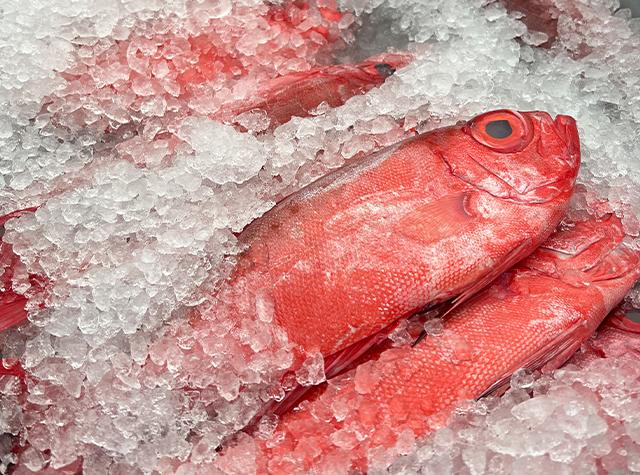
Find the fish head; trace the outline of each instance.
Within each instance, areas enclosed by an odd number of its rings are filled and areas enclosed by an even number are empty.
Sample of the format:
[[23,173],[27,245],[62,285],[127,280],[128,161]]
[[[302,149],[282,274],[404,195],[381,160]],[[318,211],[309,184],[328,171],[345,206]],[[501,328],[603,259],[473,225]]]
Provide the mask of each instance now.
[[368,83],[381,84],[389,77],[395,73],[399,69],[409,64],[414,57],[408,53],[386,53],[372,57],[365,61],[357,65],[362,80]]
[[545,203],[571,193],[578,173],[580,162],[580,146],[578,132],[575,120],[569,116],[559,115],[554,119],[546,112],[520,112],[509,110],[497,110],[482,114],[465,123],[431,132],[428,139],[435,153],[442,157],[454,175],[472,185],[497,197],[530,204]]
[[591,217],[575,222],[564,222],[558,231],[548,239],[528,258],[523,263],[524,267],[549,276],[576,287],[589,287],[597,289],[602,296],[607,314],[620,302],[640,277],[640,252],[633,249],[625,239],[626,235],[620,219],[613,213],[600,218]]

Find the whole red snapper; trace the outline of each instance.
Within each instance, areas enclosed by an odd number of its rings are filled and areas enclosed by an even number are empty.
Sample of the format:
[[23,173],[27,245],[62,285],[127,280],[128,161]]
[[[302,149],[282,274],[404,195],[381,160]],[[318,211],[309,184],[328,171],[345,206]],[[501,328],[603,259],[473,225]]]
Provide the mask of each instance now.
[[[624,235],[620,221],[613,215],[600,219],[592,219],[565,226],[544,243],[531,257],[500,277],[488,288],[467,304],[453,311],[445,318],[442,328],[429,335],[415,347],[406,346],[384,351],[377,360],[362,364],[356,370],[332,380],[323,394],[283,417],[271,439],[254,441],[258,473],[289,473],[326,469],[345,473],[351,470],[366,470],[369,451],[378,447],[391,447],[403,431],[421,436],[443,424],[457,402],[499,391],[508,385],[510,377],[519,368],[548,370],[561,366],[593,332],[604,318],[620,301],[640,277],[640,255],[622,244]],[[223,469],[229,462],[224,455],[217,463]],[[252,444],[245,439],[244,448]]]
[[247,332],[246,323],[239,320],[258,308],[284,330],[290,339],[305,352],[319,351],[325,358],[328,377],[366,350],[375,335],[395,322],[429,307],[454,298],[460,303],[531,252],[548,236],[564,214],[579,167],[579,142],[575,121],[565,115],[554,119],[545,112],[518,112],[503,110],[485,113],[465,123],[428,132],[353,162],[288,197],[242,232],[238,240],[247,249],[240,255],[229,283],[218,291],[214,306],[193,316],[194,325],[205,325],[208,317],[235,322],[235,333]]

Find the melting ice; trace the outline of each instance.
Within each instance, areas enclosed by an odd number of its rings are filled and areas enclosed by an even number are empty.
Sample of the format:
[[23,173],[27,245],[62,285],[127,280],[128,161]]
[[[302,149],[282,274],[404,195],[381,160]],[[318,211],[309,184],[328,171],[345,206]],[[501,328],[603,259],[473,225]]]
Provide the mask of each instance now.
[[[256,0],[49,2],[4,1],[0,32],[0,165],[2,214],[39,205],[39,210],[6,223],[3,241],[10,243],[22,262],[10,285],[29,298],[30,323],[0,335],[0,357],[20,359],[30,377],[25,395],[15,377],[0,377],[0,472],[13,464],[18,473],[82,465],[87,473],[195,472],[199,464],[216,458],[216,447],[250,420],[267,400],[282,398],[281,376],[292,362],[286,337],[271,324],[268,303],[249,295],[257,318],[239,340],[229,342],[224,317],[214,314],[205,329],[186,331],[193,307],[212,305],[206,298],[233,267],[237,232],[272,206],[274,202],[355,156],[399,140],[412,129],[427,130],[495,108],[538,109],[572,115],[578,122],[584,152],[580,182],[604,196],[625,216],[626,231],[637,236],[640,224],[630,216],[640,213],[640,22],[614,0],[544,0],[557,22],[557,38],[550,49],[538,47],[550,39],[547,33],[526,29],[522,12],[488,0],[343,0],[339,6],[345,14],[337,22],[325,14],[332,2],[321,0],[307,9],[302,2],[278,4]],[[403,439],[403,446],[372,455],[371,472],[474,473],[595,473],[597,467],[610,471],[640,471],[637,358],[631,355],[581,362],[534,381],[522,375],[504,397],[471,404],[448,425],[424,440]],[[247,96],[261,80],[335,61],[356,60],[394,48],[413,52],[417,59],[377,89],[317,116],[293,119],[270,134],[244,134],[208,119],[226,102]],[[320,382],[322,361],[312,354],[296,378],[303,383]],[[214,62],[216,74],[193,70],[197,61]],[[45,293],[27,275],[38,275],[47,284]],[[28,448],[18,456],[11,450],[16,439]],[[574,203],[579,209],[595,206],[583,198]],[[263,351],[274,340],[279,351]],[[259,430],[274,430],[267,419]]]

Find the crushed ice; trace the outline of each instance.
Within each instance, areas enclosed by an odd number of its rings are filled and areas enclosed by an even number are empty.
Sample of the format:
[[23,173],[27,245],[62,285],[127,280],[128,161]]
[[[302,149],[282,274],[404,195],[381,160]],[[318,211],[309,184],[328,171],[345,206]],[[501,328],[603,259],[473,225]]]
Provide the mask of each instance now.
[[[237,250],[235,233],[271,207],[276,200],[358,155],[397,141],[413,129],[428,130],[493,108],[540,109],[576,117],[583,145],[582,183],[596,190],[624,213],[627,230],[637,236],[640,196],[640,23],[614,1],[555,0],[559,36],[551,50],[536,47],[548,40],[547,34],[528,31],[519,14],[491,1],[342,0],[345,15],[336,22],[322,15],[323,0],[309,10],[294,6],[293,21],[281,21],[279,6],[256,0],[186,1],[13,1],[3,2],[0,33],[0,165],[2,214],[34,206],[40,209],[8,222],[3,239],[12,245],[24,265],[14,276],[13,289],[30,297],[30,324],[0,335],[1,357],[19,357],[30,376],[26,401],[16,377],[0,377],[0,472],[17,459],[11,450],[15,435],[29,447],[19,456],[21,473],[77,463],[81,456],[86,471],[176,471],[181,465],[184,474],[216,456],[215,448],[249,421],[267,400],[281,398],[280,377],[292,363],[288,341],[271,323],[268,301],[248,295],[255,317],[241,340],[229,343],[224,317],[213,315],[206,328],[190,332],[186,324],[193,306],[211,305],[206,297],[228,273]],[[371,471],[442,473],[533,472],[593,473],[596,461],[605,471],[640,471],[640,420],[637,416],[638,365],[635,355],[583,361],[535,381],[528,375],[517,375],[513,388],[501,399],[485,399],[466,408],[448,425],[420,442],[403,435],[401,447],[376,455]],[[417,59],[375,90],[315,117],[293,119],[270,134],[246,135],[208,118],[226,102],[247,96],[260,80],[330,62],[332,57],[355,61],[391,48],[412,50]],[[312,354],[295,377],[303,385],[323,381],[322,360]],[[214,61],[216,74],[193,70],[194,62]],[[29,272],[47,281],[46,293],[31,285]],[[272,433],[275,421],[263,419],[258,431]],[[336,433],[331,440],[346,446],[351,442]],[[575,205],[586,209],[595,205],[581,198]],[[280,351],[262,351],[275,341]]]

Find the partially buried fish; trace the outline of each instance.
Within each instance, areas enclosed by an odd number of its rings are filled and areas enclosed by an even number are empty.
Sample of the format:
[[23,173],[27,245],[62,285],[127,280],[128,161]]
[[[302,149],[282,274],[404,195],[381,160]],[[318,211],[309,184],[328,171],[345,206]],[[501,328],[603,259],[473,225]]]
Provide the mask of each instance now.
[[260,308],[269,312],[268,319],[282,328],[299,349],[294,369],[306,353],[323,354],[327,378],[335,374],[361,354],[398,320],[453,298],[458,305],[531,252],[550,234],[565,212],[579,167],[579,139],[574,119],[560,114],[555,120],[546,112],[520,112],[500,110],[489,112],[461,124],[428,132],[353,162],[288,197],[242,232],[238,240],[245,248],[228,283],[219,290],[212,308],[196,311],[192,324],[205,326],[208,318],[235,323],[235,333],[246,333],[247,323],[240,320]]
[[[368,452],[376,447],[391,447],[403,431],[420,436],[441,425],[457,402],[500,391],[508,385],[510,376],[518,369],[551,369],[562,365],[589,336],[632,287],[640,275],[640,255],[623,244],[624,233],[620,221],[612,215],[601,219],[590,219],[565,226],[522,264],[504,274],[492,285],[463,307],[455,310],[446,317],[441,330],[429,335],[415,347],[407,346],[384,351],[378,359],[361,365],[356,370],[336,378],[317,399],[284,416],[270,439],[255,441],[254,450],[258,473],[295,473],[326,469],[346,474],[349,470],[366,470]],[[223,457],[217,463],[222,470],[230,462]],[[244,439],[244,450],[254,443]]]
[[398,69],[407,65],[412,57],[408,54],[392,53],[380,55],[357,64],[347,64],[319,67],[303,72],[287,74],[266,82],[248,99],[230,103],[224,107],[213,117],[224,122],[238,122],[238,117],[247,114],[262,115],[268,122],[261,129],[272,129],[287,122],[294,116],[305,117],[309,115],[320,105],[324,103],[330,107],[338,107],[355,95],[362,94],[380,85]]
[[[320,103],[325,103],[332,107],[337,107],[355,95],[362,94],[380,85],[399,68],[406,65],[411,58],[408,54],[391,53],[382,55],[360,63],[329,66],[316,68],[306,72],[288,74],[267,82],[260,87],[254,99],[230,103],[214,116],[216,120],[237,124],[236,117],[243,113],[263,114],[270,124],[268,128],[272,129],[287,122],[293,117],[307,117]],[[14,253],[10,244],[0,241],[0,266],[6,270],[0,276],[0,331],[23,321],[27,318],[26,304],[28,299],[12,290],[14,272],[20,265],[18,256]],[[37,211],[37,206],[27,209],[14,212],[0,218],[0,230],[5,222],[22,214]],[[44,284],[38,283],[41,279],[33,275],[29,277],[32,287],[31,292],[40,291]]]

